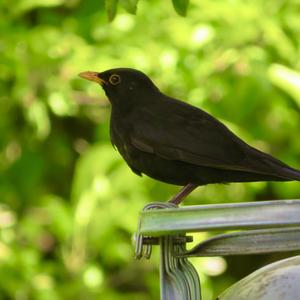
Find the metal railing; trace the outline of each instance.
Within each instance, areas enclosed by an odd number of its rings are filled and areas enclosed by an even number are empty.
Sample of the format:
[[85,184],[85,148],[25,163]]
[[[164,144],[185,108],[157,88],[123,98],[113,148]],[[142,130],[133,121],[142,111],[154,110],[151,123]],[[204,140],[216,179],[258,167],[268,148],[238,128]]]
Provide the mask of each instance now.
[[[300,250],[300,200],[273,200],[275,201],[256,202],[232,204],[224,204],[178,207],[169,203],[151,203],[144,207],[140,215],[138,229],[136,235],[136,257],[139,259],[143,257],[150,258],[152,245],[159,245],[161,258],[160,267],[161,300],[201,300],[200,280],[196,271],[187,258],[193,256],[219,256],[266,253],[296,250]],[[206,232],[216,230],[236,230],[232,233],[219,234],[200,243],[190,250],[186,250],[185,244],[192,239],[185,234],[193,232]]]

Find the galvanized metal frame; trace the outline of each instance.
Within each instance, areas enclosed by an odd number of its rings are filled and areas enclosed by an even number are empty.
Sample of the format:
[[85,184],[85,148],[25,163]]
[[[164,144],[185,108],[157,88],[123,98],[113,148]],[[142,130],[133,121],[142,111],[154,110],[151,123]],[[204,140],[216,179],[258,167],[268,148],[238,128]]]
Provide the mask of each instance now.
[[[300,250],[300,200],[277,200],[271,201],[243,203],[190,206],[179,208],[169,203],[152,203],[147,205],[141,213],[139,221],[138,231],[136,235],[136,258],[144,257],[150,258],[152,244],[160,244],[161,262],[160,268],[161,278],[161,300],[201,300],[199,276],[193,266],[188,262],[187,257],[194,256],[218,256],[265,253],[283,251]],[[221,234],[215,236],[202,242],[190,250],[186,250],[185,243],[189,240],[186,234],[192,232],[214,231],[217,230],[239,230],[238,232]]]

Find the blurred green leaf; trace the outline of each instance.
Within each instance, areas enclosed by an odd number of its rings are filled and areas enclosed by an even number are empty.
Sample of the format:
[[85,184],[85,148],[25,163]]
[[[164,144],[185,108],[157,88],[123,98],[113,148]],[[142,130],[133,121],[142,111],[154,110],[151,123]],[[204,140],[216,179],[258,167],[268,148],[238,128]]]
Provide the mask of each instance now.
[[23,13],[24,13],[27,11],[29,11],[38,7],[49,7],[58,6],[64,3],[67,0],[20,0],[12,7],[13,11],[18,14]]
[[280,88],[286,92],[295,100],[299,107],[300,107],[300,72],[297,72],[297,71],[282,65],[276,64],[272,64],[274,65],[271,65],[268,71],[269,76],[271,81]]
[[137,4],[139,0],[119,0],[121,5],[123,6],[125,10],[131,14],[136,14],[137,6]]
[[189,3],[189,0],[172,0],[173,6],[177,13],[182,16],[186,16],[187,11]]
[[117,12],[118,0],[105,0],[105,6],[108,17],[108,18],[110,22],[114,20],[115,17]]
[[44,103],[39,101],[35,102],[29,107],[27,112],[29,121],[32,123],[36,130],[36,135],[37,133],[38,138],[43,139],[49,134],[50,130],[50,124],[48,116],[48,113]]

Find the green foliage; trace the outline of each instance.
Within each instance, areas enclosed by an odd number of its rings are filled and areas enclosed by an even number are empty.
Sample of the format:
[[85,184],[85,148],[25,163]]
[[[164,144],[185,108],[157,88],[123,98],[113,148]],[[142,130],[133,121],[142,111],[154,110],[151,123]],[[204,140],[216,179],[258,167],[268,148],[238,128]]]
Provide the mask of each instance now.
[[[132,14],[136,14],[137,9],[137,5],[139,0],[105,0],[105,6],[107,14],[109,21],[113,21],[117,13],[117,9],[118,3],[119,2],[122,7],[129,13]],[[184,16],[186,15],[187,10],[189,2],[189,0],[172,0],[173,5],[175,10],[179,15]]]
[[[99,71],[118,66],[134,67],[148,73],[163,91],[203,108],[222,120],[239,135],[253,145],[270,153],[296,167],[300,167],[299,68],[299,1],[280,2],[256,0],[246,2],[241,0],[191,1],[187,18],[178,17],[170,1],[140,1],[136,16],[128,13],[135,13],[137,1],[20,0],[13,4],[7,0],[0,3],[0,115],[0,299],[123,299],[159,299],[157,252],[151,261],[134,261],[130,239],[136,228],[139,211],[148,202],[168,199],[178,188],[134,175],[109,143],[109,106],[104,94],[98,86],[80,79],[77,75],[80,71],[92,70]],[[251,201],[261,199],[300,198],[300,185],[296,182],[284,183],[265,183],[214,185],[200,188],[191,195],[185,204]],[[243,256],[243,267],[230,258],[227,263],[220,258],[194,259],[195,265],[201,273],[205,299],[210,299],[231,283],[266,261]],[[172,1],[178,13],[185,14],[187,1]],[[107,22],[107,8],[112,21]],[[205,238],[205,234],[200,234],[195,239]]]

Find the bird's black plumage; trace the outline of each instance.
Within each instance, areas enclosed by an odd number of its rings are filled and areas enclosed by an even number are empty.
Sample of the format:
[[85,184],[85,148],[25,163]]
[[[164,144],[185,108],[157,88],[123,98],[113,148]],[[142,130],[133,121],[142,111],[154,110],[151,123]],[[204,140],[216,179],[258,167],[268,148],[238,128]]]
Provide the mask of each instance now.
[[246,182],[255,181],[283,181],[300,180],[300,171],[290,167],[277,159],[248,145],[233,133],[222,123],[204,111],[179,100],[170,97],[162,93],[146,75],[137,70],[125,68],[117,68],[100,73],[94,72],[83,72],[80,77],[100,83],[112,105],[110,128],[111,141],[117,148],[131,169],[138,175],[144,174],[164,182],[179,185],[195,184],[195,186],[213,183]]

